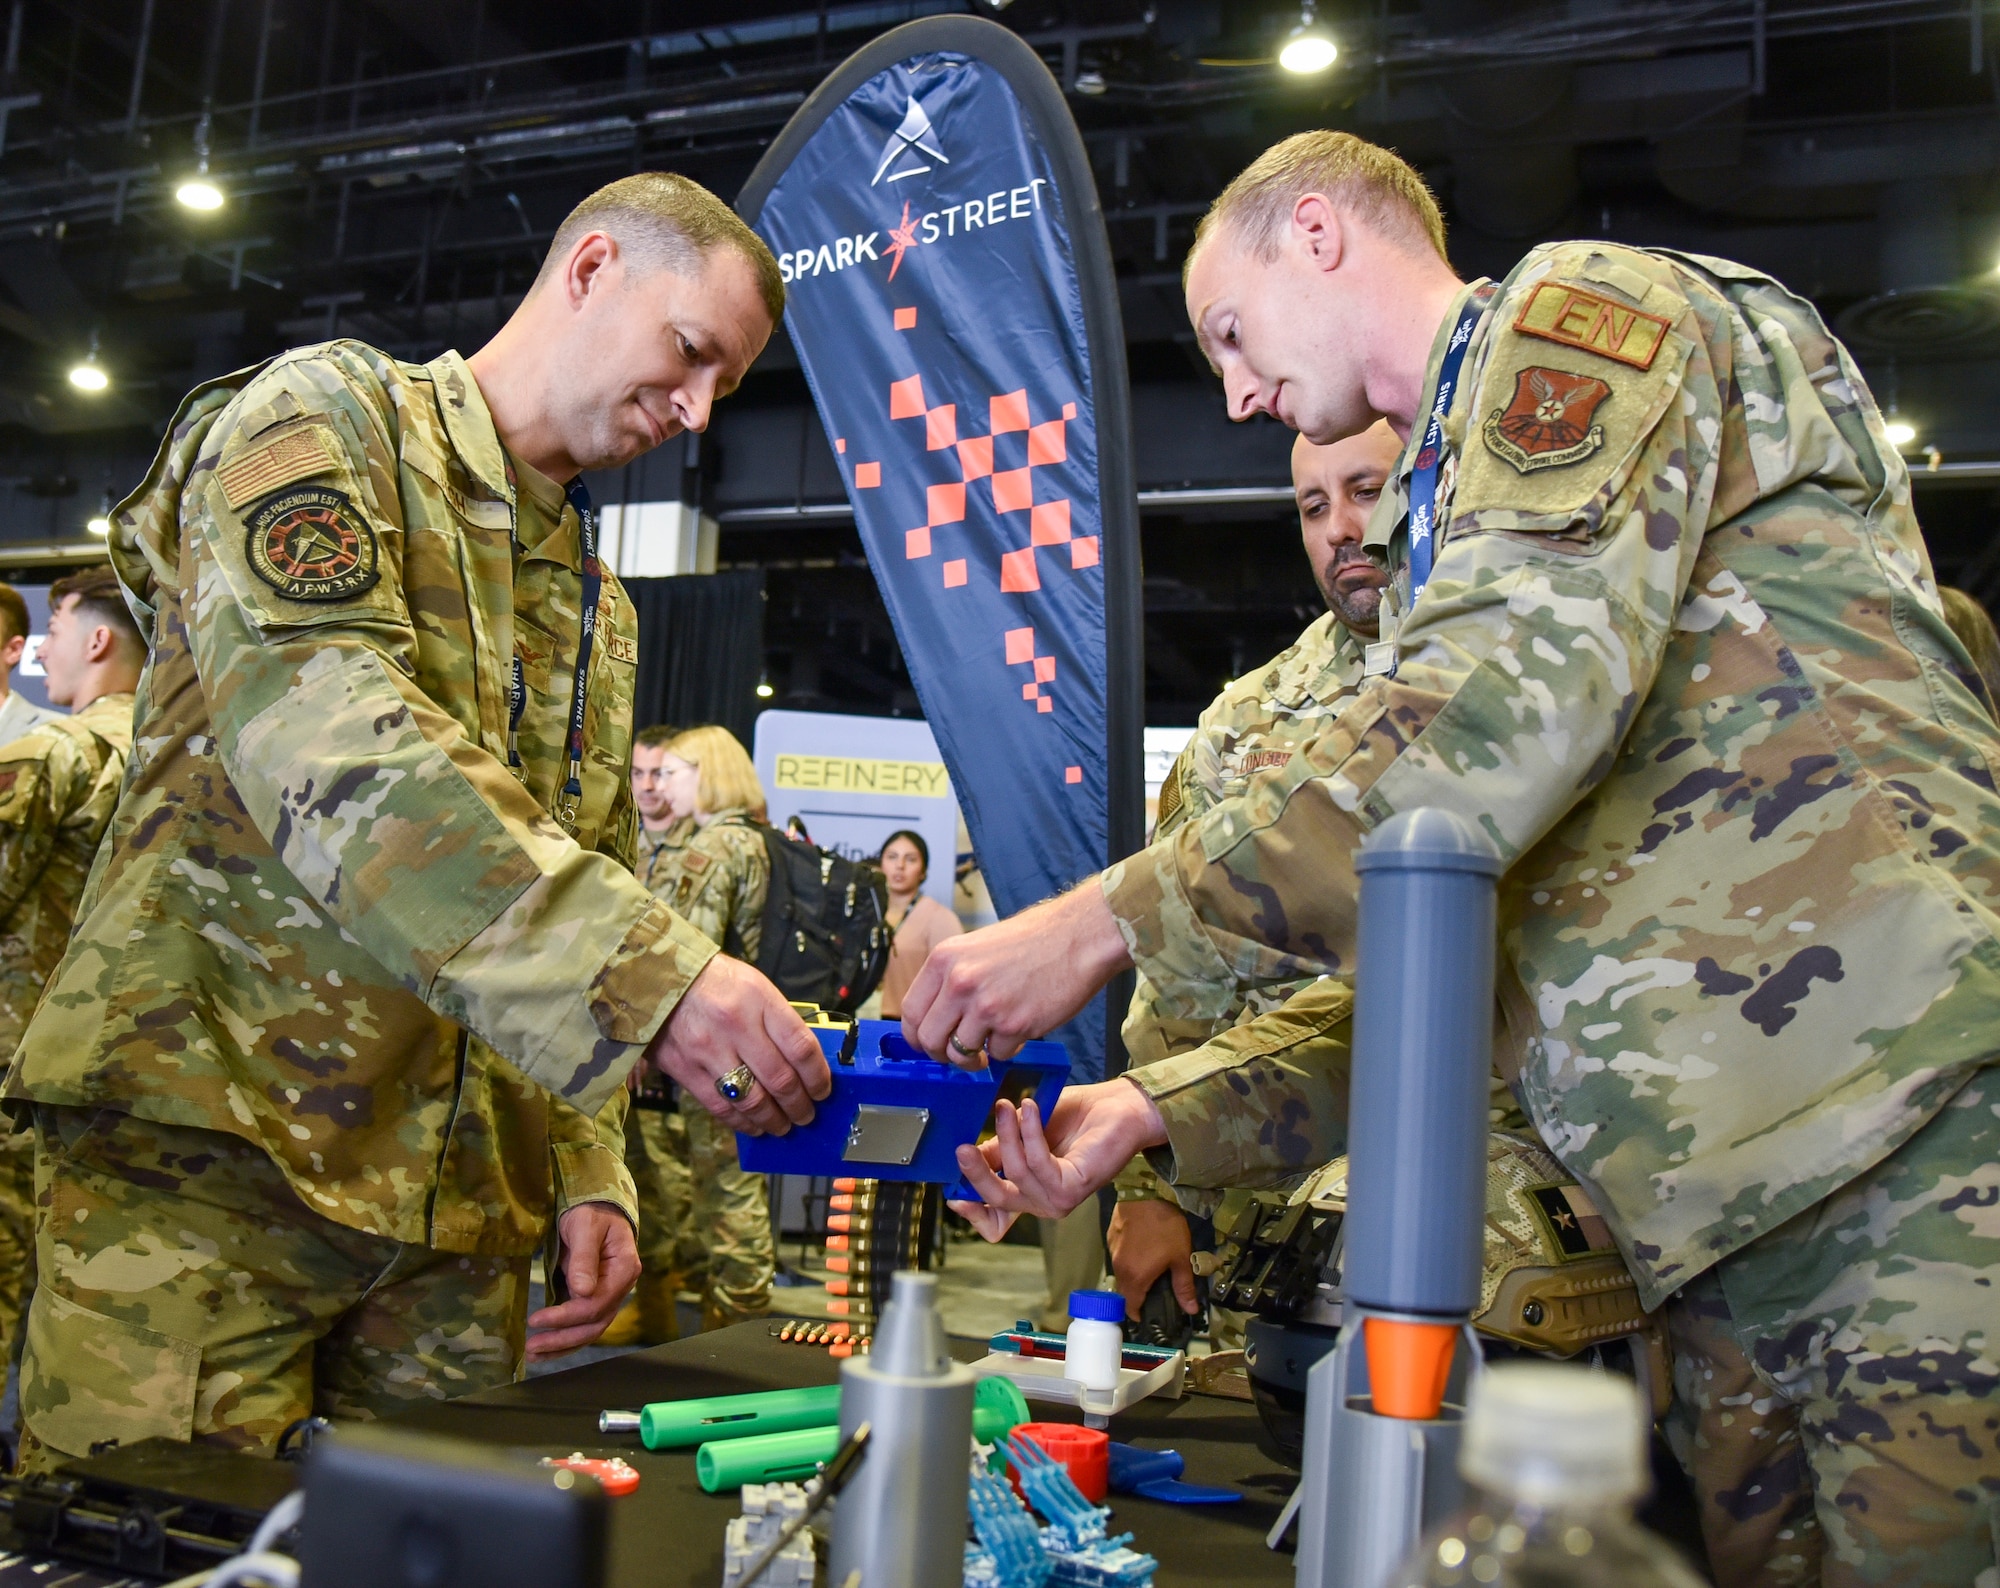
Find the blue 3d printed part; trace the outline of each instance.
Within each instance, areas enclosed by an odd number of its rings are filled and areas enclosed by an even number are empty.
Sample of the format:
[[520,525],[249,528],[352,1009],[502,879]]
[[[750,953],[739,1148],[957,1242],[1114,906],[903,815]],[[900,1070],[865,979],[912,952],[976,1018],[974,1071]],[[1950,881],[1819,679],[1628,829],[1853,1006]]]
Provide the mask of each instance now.
[[961,1177],[955,1154],[958,1146],[974,1143],[989,1126],[999,1100],[1017,1103],[1032,1096],[1045,1118],[1068,1080],[1070,1062],[1061,1044],[1031,1040],[1011,1060],[994,1060],[984,1070],[965,1070],[932,1059],[905,1041],[896,1022],[819,1017],[807,1019],[828,1058],[833,1090],[818,1106],[814,1120],[781,1136],[737,1136],[741,1166],[749,1172],[820,1176],[848,1176],[945,1185],[952,1200],[978,1200]]

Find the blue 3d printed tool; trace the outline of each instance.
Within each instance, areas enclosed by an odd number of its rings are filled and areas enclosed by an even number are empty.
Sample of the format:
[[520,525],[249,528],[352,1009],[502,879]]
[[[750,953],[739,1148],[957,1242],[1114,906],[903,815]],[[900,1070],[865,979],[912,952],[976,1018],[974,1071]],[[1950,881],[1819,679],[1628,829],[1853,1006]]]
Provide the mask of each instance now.
[[1030,1040],[1012,1059],[991,1061],[984,1070],[967,1070],[932,1059],[908,1043],[895,1022],[847,1018],[801,1009],[827,1055],[833,1085],[811,1123],[781,1136],[738,1136],[740,1163],[749,1172],[818,1176],[856,1176],[880,1180],[941,1184],[953,1200],[979,1200],[961,1177],[955,1154],[958,1146],[973,1143],[989,1128],[998,1102],[1034,1098],[1045,1119],[1069,1077],[1069,1060],[1060,1043]]

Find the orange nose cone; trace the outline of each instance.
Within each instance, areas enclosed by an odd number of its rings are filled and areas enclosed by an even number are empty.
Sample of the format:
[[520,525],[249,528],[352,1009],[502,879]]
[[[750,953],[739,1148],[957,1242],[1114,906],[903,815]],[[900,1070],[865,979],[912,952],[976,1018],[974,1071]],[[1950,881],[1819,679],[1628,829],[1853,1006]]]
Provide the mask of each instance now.
[[836,1253],[827,1256],[826,1265],[830,1272],[843,1274],[850,1271],[850,1257]]
[[849,1279],[837,1277],[830,1278],[824,1282],[824,1287],[827,1293],[832,1296],[845,1296],[849,1294],[850,1284]]
[[1455,1324],[1431,1324],[1368,1317],[1362,1320],[1374,1409],[1383,1415],[1415,1420],[1436,1419],[1441,1409],[1460,1327]]

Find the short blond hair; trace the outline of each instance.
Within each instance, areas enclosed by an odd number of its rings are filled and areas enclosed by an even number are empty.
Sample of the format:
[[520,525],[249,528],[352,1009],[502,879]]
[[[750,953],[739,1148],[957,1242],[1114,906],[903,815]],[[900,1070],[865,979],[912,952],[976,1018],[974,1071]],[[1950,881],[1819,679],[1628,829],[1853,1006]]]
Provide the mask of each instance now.
[[761,821],[767,814],[766,800],[752,760],[736,737],[720,725],[703,725],[677,732],[665,747],[667,752],[697,767],[699,774],[697,799],[700,812],[708,816],[740,808]]
[[613,182],[591,194],[573,209],[559,227],[531,290],[538,288],[555,273],[579,240],[594,230],[607,234],[643,269],[664,268],[683,276],[697,275],[717,247],[732,247],[752,265],[760,297],[775,326],[782,319],[786,295],[779,265],[767,244],[720,198],[687,178],[671,172],[642,172]]
[[1221,192],[1199,222],[1184,268],[1184,282],[1197,252],[1218,232],[1228,227],[1263,260],[1274,258],[1294,206],[1305,194],[1320,193],[1388,236],[1416,248],[1427,246],[1446,259],[1445,227],[1437,202],[1420,175],[1396,153],[1345,132],[1311,131],[1287,138],[1263,153]]

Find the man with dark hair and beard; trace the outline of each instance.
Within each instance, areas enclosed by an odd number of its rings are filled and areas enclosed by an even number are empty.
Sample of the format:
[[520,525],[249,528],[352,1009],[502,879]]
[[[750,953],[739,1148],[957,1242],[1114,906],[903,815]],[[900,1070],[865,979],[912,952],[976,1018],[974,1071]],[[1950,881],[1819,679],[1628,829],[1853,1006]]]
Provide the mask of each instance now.
[[[1282,765],[1353,697],[1363,677],[1365,647],[1377,639],[1377,614],[1387,573],[1362,547],[1362,536],[1385,481],[1396,467],[1402,445],[1385,422],[1326,447],[1299,436],[1292,451],[1292,476],[1304,548],[1326,608],[1289,649],[1227,686],[1203,713],[1196,731],[1168,774],[1159,799],[1158,835],[1165,836],[1226,798],[1239,796],[1254,772]],[[1212,1075],[1217,1066],[1268,1057],[1270,1042],[1280,1043],[1285,1063],[1344,1090],[1350,1000],[1344,983],[1332,983],[1292,1005],[1315,979],[1238,990],[1229,1013],[1210,1021],[1169,1019],[1142,975],[1122,1032],[1134,1066],[1180,1056],[1190,1075]],[[1157,1278],[1168,1273],[1183,1312],[1200,1310],[1191,1262],[1195,1236],[1188,1219],[1214,1220],[1225,1192],[1198,1188],[1184,1165],[1177,1198],[1142,1157],[1135,1157],[1117,1181],[1119,1202],[1106,1237],[1115,1282],[1135,1318]],[[1343,1149],[1331,1140],[1292,1167],[1294,1180]],[[1233,1343],[1234,1317],[1212,1320],[1218,1344]],[[1201,1176],[1199,1185],[1238,1184]],[[1257,1176],[1246,1188],[1270,1184],[1269,1176]]]

